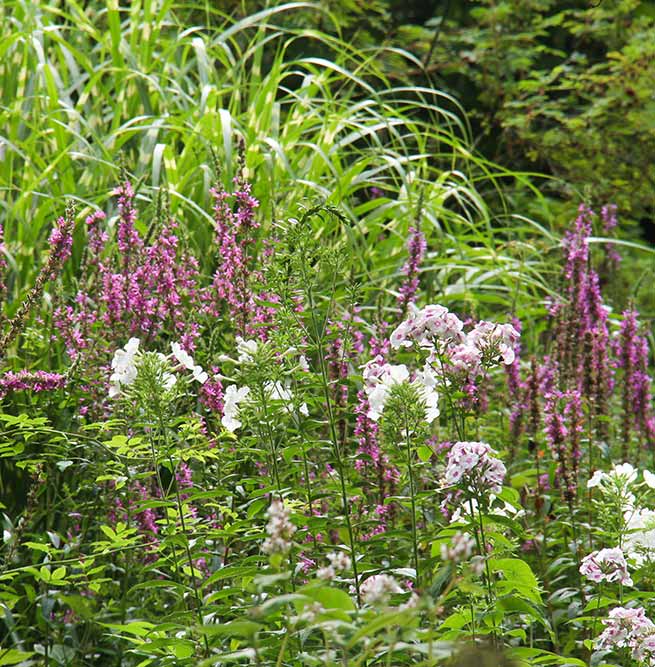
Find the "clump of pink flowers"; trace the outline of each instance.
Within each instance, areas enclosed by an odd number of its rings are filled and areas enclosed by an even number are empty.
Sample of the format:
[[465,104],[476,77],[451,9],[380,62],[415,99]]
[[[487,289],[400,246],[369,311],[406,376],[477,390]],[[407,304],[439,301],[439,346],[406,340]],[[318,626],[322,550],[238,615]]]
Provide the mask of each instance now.
[[481,492],[500,493],[506,474],[506,468],[501,460],[493,456],[496,452],[489,444],[481,442],[456,442],[451,448],[447,456],[447,464],[444,476],[445,484],[449,486],[464,484],[471,488]]
[[584,557],[579,569],[580,573],[591,581],[596,583],[600,583],[604,581],[609,583],[616,582],[626,586],[632,586],[633,582],[629,574],[627,565],[623,551],[619,548],[609,548],[594,552]]
[[649,648],[653,646],[652,638],[655,632],[655,625],[647,616],[643,607],[632,608],[622,607],[616,607],[609,612],[608,618],[604,620],[605,630],[596,640],[595,644],[597,649],[612,650],[626,648],[631,650],[633,658],[640,659],[641,653],[652,652]]
[[282,500],[274,499],[271,504],[267,512],[269,520],[266,527],[268,535],[262,546],[262,550],[266,555],[281,554],[285,554],[289,552],[293,544],[292,540],[293,536],[296,531],[296,527],[290,522],[289,513]]
[[363,603],[372,606],[383,604],[393,595],[400,594],[404,592],[394,577],[385,573],[381,573],[368,578],[360,585],[360,593]]

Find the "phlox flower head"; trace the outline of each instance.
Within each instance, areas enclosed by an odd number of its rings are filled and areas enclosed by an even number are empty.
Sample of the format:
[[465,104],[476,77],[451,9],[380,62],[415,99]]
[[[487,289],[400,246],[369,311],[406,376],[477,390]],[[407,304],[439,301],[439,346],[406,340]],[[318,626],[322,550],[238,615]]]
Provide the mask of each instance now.
[[208,379],[208,374],[204,371],[200,365],[195,364],[193,357],[181,347],[180,343],[174,342],[171,345],[172,355],[179,364],[188,370],[191,371],[193,379],[203,385]]
[[457,563],[468,560],[472,555],[475,544],[473,537],[465,533],[457,532],[452,537],[449,543],[442,543],[440,547],[440,553],[442,560]]
[[364,604],[375,606],[385,604],[391,595],[400,594],[404,592],[394,577],[390,575],[382,573],[367,578],[362,584],[360,588],[361,597]]
[[628,648],[636,650],[642,639],[655,631],[655,626],[646,615],[643,607],[634,608],[616,607],[609,612],[608,618],[604,620],[605,630],[596,640],[595,644],[597,649],[604,649],[613,650],[619,648]]
[[223,408],[223,415],[221,421],[222,424],[228,431],[233,432],[242,426],[242,422],[238,419],[239,411],[239,404],[245,401],[250,393],[250,389],[246,386],[238,388],[236,385],[229,385],[225,391],[223,398],[224,407]]
[[619,485],[625,487],[632,485],[637,480],[637,471],[630,463],[616,464],[609,472],[595,471],[593,475],[587,483],[587,488],[591,488],[600,487],[602,490],[613,485]]
[[467,345],[479,351],[485,363],[491,365],[499,363],[510,365],[515,361],[515,348],[520,338],[519,332],[510,324],[500,324],[484,321],[480,321],[466,336]]
[[241,363],[247,363],[252,362],[259,349],[259,343],[255,340],[246,340],[239,336],[236,337],[237,346],[238,362]]
[[633,582],[628,572],[627,565],[623,551],[619,548],[611,548],[593,552],[583,558],[581,565],[579,569],[580,573],[591,581],[598,583],[605,581],[609,583],[617,582],[627,586],[632,586]]
[[283,501],[275,498],[272,502],[267,512],[268,520],[266,531],[268,535],[262,546],[262,550],[266,555],[281,554],[285,554],[289,552],[293,544],[292,539],[297,529],[290,521],[288,509],[284,505]]
[[655,667],[655,628],[653,632],[639,636],[632,651],[632,657],[641,665],[649,667]]
[[479,491],[490,493],[499,493],[502,489],[503,482],[506,474],[506,469],[501,460],[493,456],[496,452],[487,443],[479,442],[456,442],[451,448],[447,456],[447,464],[444,476],[446,486],[464,485],[471,490],[475,489]]
[[369,406],[367,417],[375,422],[380,419],[394,386],[406,383],[411,384],[416,390],[425,407],[425,418],[428,423],[432,423],[439,415],[439,396],[436,390],[436,378],[427,365],[423,371],[416,372],[414,380],[410,382],[410,372],[405,364],[397,365],[382,363],[382,358],[378,356],[365,365],[363,375],[365,382],[365,392]]
[[632,559],[640,566],[647,560],[655,560],[655,511],[648,509],[628,509],[624,514],[626,533],[623,543],[627,554]]
[[333,580],[339,572],[350,570],[352,563],[351,559],[344,551],[335,551],[327,554],[326,556],[330,565],[317,569],[317,578],[325,580]]
[[109,398],[117,398],[121,392],[121,387],[131,385],[137,377],[137,372],[136,359],[138,354],[140,342],[139,338],[130,338],[128,342],[123,348],[116,351],[112,360],[111,365],[113,372],[110,378]]
[[446,308],[440,305],[429,305],[420,310],[412,305],[409,317],[400,324],[391,334],[390,341],[393,348],[410,347],[415,343],[423,347],[433,347],[443,348],[449,345],[455,345],[464,341],[463,322]]

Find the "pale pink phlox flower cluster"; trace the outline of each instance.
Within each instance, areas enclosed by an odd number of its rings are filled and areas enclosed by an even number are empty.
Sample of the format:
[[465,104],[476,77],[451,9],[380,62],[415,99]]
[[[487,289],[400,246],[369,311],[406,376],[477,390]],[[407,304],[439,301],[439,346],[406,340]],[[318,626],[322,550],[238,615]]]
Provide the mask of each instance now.
[[325,580],[333,580],[338,573],[350,570],[352,563],[350,556],[342,551],[335,551],[327,554],[326,556],[330,564],[317,570],[317,578]]
[[415,344],[424,349],[430,351],[429,362],[440,367],[446,364],[448,369],[439,368],[448,375],[454,373],[474,378],[481,374],[484,366],[489,367],[501,363],[509,366],[515,359],[515,351],[521,334],[510,324],[500,324],[484,321],[478,322],[468,333],[464,333],[464,322],[442,305],[430,305],[420,310],[412,305],[410,315],[391,333],[390,340],[393,349],[408,348]]
[[604,620],[605,630],[596,640],[595,645],[597,649],[612,650],[626,648],[631,649],[633,659],[639,660],[641,665],[653,665],[655,641],[655,625],[646,615],[643,607],[632,608],[616,607],[609,612],[608,618]]
[[289,516],[289,511],[285,506],[283,501],[276,499],[272,501],[267,513],[268,521],[266,528],[268,535],[262,546],[262,550],[266,555],[281,554],[286,554],[291,550],[292,544],[292,539],[297,529],[290,521]]
[[632,586],[633,582],[629,574],[626,560],[622,550],[619,548],[609,548],[594,552],[584,557],[579,569],[580,573],[591,581],[598,583],[605,581],[609,583],[618,582],[626,586]]
[[496,452],[489,444],[481,442],[456,442],[450,450],[447,456],[447,464],[444,476],[446,486],[453,486],[464,482],[470,487],[475,487],[480,490],[497,493],[501,491],[506,472],[505,466],[501,460],[493,456]]
[[394,577],[388,574],[382,573],[367,578],[362,584],[360,588],[360,594],[363,602],[368,605],[372,606],[385,603],[391,595],[400,594],[404,592]]

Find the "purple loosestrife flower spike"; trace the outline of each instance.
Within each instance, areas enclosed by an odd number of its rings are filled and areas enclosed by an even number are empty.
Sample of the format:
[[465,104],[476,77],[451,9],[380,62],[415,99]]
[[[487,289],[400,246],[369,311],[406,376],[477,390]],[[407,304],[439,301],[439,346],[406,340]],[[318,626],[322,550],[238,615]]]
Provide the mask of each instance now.
[[418,228],[410,227],[407,245],[409,256],[402,269],[402,273],[407,277],[401,286],[399,291],[398,302],[401,312],[401,318],[404,317],[410,304],[414,304],[419,285],[418,273],[427,249],[427,242],[423,233]]
[[34,284],[19,307],[14,317],[10,320],[8,329],[0,339],[0,359],[4,356],[9,345],[12,341],[22,330],[29,314],[40,298],[48,280],[54,279],[61,271],[65,262],[70,256],[71,252],[75,210],[73,204],[69,203],[66,209],[65,216],[59,218],[55,223],[49,239],[49,254],[36,279]]
[[9,371],[0,376],[0,398],[6,396],[9,392],[25,390],[36,392],[51,391],[62,388],[65,384],[66,380],[65,376],[57,373],[52,373],[44,371],[34,371],[22,370],[17,372]]

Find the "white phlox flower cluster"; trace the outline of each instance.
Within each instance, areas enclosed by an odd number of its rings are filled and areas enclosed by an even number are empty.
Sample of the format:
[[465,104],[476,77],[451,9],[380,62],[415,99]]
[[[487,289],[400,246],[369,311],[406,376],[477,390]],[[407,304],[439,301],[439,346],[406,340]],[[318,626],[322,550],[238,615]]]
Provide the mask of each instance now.
[[258,352],[259,344],[256,340],[246,340],[239,336],[236,337],[238,358],[237,359],[239,363],[243,363],[252,362],[256,353]]
[[238,388],[236,385],[230,385],[225,390],[223,398],[224,405],[221,423],[228,431],[233,432],[243,424],[238,418],[239,412],[239,404],[245,401],[250,393],[250,389],[246,386]]
[[626,533],[623,542],[624,548],[629,557],[635,561],[639,567],[645,562],[651,560],[655,560],[655,511],[645,508],[640,509],[629,509],[624,514]]
[[395,365],[384,363],[379,355],[364,366],[363,376],[365,384],[364,388],[369,404],[368,418],[377,422],[382,415],[392,389],[396,385],[408,383],[415,387],[424,405],[426,414],[426,421],[431,424],[439,415],[439,395],[436,389],[436,378],[427,365],[423,371],[416,372],[414,379],[410,381],[410,372],[405,364]]
[[181,347],[179,343],[175,342],[171,344],[171,347],[173,356],[177,362],[192,373],[192,379],[203,385],[208,379],[208,374],[204,371],[200,365],[195,364],[193,357]]
[[[587,488],[594,488],[599,487],[601,491],[606,491],[613,490],[617,488],[626,488],[631,486],[636,480],[639,472],[629,463],[615,464],[612,469],[608,472],[597,470],[587,482]],[[655,477],[647,471],[650,479]]]
[[268,535],[262,546],[262,550],[266,555],[281,554],[285,554],[289,552],[293,544],[292,540],[293,536],[297,529],[289,520],[289,513],[282,500],[274,499],[267,511],[268,521],[266,528]]
[[128,342],[123,349],[118,349],[115,353],[111,363],[111,367],[113,372],[110,378],[109,397],[114,398],[118,397],[121,392],[121,386],[127,386],[132,384],[137,376],[136,358],[138,354],[140,342],[139,338],[130,338]]

